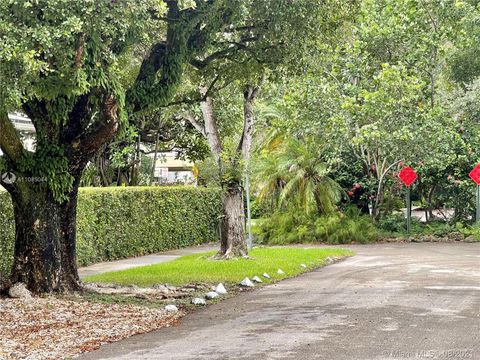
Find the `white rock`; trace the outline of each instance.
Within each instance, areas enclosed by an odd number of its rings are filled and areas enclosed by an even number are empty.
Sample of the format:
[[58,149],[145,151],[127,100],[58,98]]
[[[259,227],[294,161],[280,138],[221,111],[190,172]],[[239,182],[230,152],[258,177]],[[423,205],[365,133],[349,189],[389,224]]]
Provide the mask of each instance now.
[[252,279],[252,281],[257,283],[261,283],[263,282],[258,276],[254,276]]
[[192,300],[192,304],[197,305],[206,305],[206,303],[205,299],[201,298],[193,298]]
[[169,312],[174,312],[178,311],[178,310],[177,306],[170,304],[172,305],[167,305],[165,306],[165,310]]
[[269,274],[267,273],[263,273],[262,277],[263,276],[265,278],[270,279],[271,278]]
[[220,285],[219,283],[215,289],[215,292],[220,295],[224,295],[227,294],[227,290],[226,289],[222,283],[220,283]]
[[307,265],[302,263],[300,266],[303,268],[307,268]]
[[334,262],[334,261],[331,257],[327,257],[326,260],[329,264],[330,263]]
[[28,300],[32,298],[31,293],[26,287],[26,285],[22,283],[16,283],[9,289],[8,293],[11,298],[17,298],[21,299]]
[[278,269],[277,272],[277,274],[284,274],[284,271],[282,269]]
[[246,277],[241,281],[240,285],[247,287],[254,287],[254,285],[251,280],[247,277]]
[[210,292],[209,291],[206,295],[206,298],[209,299],[214,299],[219,297],[219,294],[217,292],[213,291]]

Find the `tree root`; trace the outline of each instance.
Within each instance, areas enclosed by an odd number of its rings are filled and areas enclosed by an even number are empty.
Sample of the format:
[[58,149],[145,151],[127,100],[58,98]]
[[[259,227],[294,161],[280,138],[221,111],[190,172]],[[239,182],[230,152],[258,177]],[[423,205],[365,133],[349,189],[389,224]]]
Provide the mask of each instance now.
[[247,259],[251,259],[251,257],[246,253],[242,251],[239,252],[241,253],[236,253],[229,249],[224,253],[220,251],[216,254],[214,255],[213,259],[216,260],[231,260],[241,258]]

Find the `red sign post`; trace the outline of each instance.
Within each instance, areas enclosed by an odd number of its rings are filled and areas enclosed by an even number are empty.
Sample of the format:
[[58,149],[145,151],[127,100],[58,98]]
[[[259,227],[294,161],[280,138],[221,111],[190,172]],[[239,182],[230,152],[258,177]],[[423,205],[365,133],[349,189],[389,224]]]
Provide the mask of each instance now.
[[407,189],[406,195],[407,211],[407,233],[409,234],[411,231],[411,201],[410,186],[414,183],[418,176],[414,169],[408,166],[405,166],[399,173],[399,177],[404,184],[406,185]]
[[480,185],[480,164],[478,164],[469,174],[470,178],[478,185]]
[[476,164],[478,165],[469,173],[470,178],[477,184],[477,191],[476,204],[477,208],[476,213],[476,221],[480,223],[480,164]]
[[416,172],[411,167],[407,166],[406,165],[399,173],[399,177],[404,184],[408,187],[410,187],[417,178],[418,177]]

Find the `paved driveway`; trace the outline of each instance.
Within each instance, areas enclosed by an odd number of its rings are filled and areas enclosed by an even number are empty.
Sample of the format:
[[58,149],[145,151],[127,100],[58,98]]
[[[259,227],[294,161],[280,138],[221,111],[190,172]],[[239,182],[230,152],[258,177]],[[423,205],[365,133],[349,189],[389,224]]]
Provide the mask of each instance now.
[[308,274],[238,296],[201,310],[184,318],[179,326],[131,338],[102,348],[80,359],[166,359],[323,359],[327,360],[340,359],[364,360],[387,359],[480,359],[480,244],[422,244],[350,246],[358,255],[347,260]]

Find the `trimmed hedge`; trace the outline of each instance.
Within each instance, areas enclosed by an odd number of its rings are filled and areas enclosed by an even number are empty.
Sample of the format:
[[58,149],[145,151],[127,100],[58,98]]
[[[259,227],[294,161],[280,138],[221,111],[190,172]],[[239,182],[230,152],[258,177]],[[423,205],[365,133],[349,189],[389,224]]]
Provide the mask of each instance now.
[[[78,263],[81,267],[92,263],[148,254],[218,240],[218,223],[221,209],[220,190],[208,188],[182,187],[144,187],[80,188],[77,216],[77,251]],[[14,237],[14,225],[12,207],[10,197],[7,193],[0,192],[0,275],[9,273],[12,260]]]
[[9,194],[4,191],[0,190],[0,288],[1,290],[2,279],[2,275],[8,275],[10,269],[13,251],[15,229],[12,205]]

